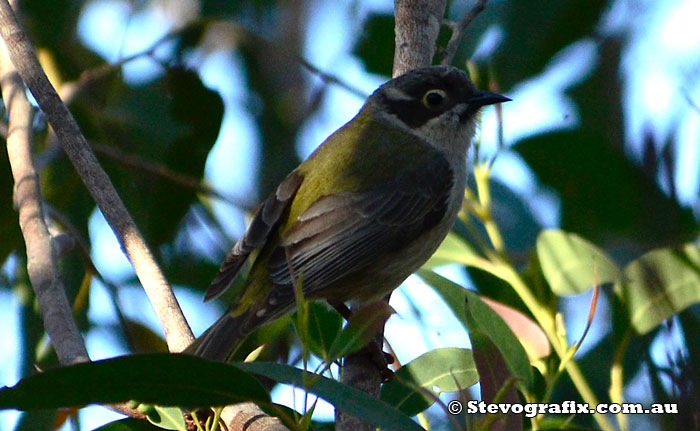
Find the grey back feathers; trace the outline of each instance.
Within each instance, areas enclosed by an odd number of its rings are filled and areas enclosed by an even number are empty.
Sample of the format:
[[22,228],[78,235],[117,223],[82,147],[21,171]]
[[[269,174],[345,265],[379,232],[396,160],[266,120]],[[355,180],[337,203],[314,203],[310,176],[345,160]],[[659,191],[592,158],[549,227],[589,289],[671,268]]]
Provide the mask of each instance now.
[[254,217],[246,232],[234,246],[223,262],[218,273],[207,290],[204,300],[209,301],[221,295],[231,283],[252,252],[265,243],[272,231],[278,227],[281,215],[291,202],[302,183],[304,177],[293,171],[263,203]]

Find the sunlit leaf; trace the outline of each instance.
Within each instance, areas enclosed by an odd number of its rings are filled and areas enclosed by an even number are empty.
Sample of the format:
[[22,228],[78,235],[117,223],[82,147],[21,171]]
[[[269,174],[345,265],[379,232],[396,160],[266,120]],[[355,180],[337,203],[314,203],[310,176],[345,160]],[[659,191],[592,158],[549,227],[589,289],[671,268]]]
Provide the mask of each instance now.
[[401,367],[396,373],[393,380],[382,387],[381,394],[381,399],[409,415],[414,415],[424,410],[433,404],[441,392],[453,392],[465,389],[477,383],[479,378],[471,350],[459,348],[443,348],[429,351]]
[[443,265],[454,263],[464,263],[465,257],[477,255],[476,251],[466,242],[456,234],[450,231],[439,247],[428,261],[423,266],[424,268],[431,269]]
[[439,294],[457,318],[471,334],[485,334],[497,348],[503,357],[511,373],[527,387],[531,387],[533,383],[533,378],[529,360],[523,346],[506,324],[495,312],[474,293],[431,271],[420,269],[417,274],[422,278]]
[[675,314],[681,312],[690,305],[700,302],[700,248],[694,245],[689,244],[677,249],[658,249],[648,253],[631,263],[625,268],[623,281],[615,286],[615,290],[627,308],[631,324],[639,334],[644,334],[650,331]]
[[520,311],[501,303],[490,299],[486,297],[480,296],[481,300],[500,316],[523,345],[531,361],[548,356],[551,352],[551,346],[545,333],[539,325]]
[[541,233],[537,241],[537,253],[543,273],[552,291],[558,295],[573,295],[585,292],[595,284],[611,283],[616,281],[619,277],[621,272],[613,262],[597,247],[575,234],[565,232],[558,230],[546,230]]
[[184,418],[182,410],[176,407],[165,407],[155,406],[154,414],[148,414],[147,417],[150,422],[159,427],[164,429],[180,431],[187,431],[187,427]]

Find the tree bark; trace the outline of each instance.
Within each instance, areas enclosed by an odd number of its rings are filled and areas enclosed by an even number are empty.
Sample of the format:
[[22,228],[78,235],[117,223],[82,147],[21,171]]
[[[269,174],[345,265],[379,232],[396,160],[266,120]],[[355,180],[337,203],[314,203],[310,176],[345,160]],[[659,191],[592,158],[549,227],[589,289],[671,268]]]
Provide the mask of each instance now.
[[11,61],[5,44],[0,41],[0,83],[3,100],[9,112],[7,137],[6,141],[8,155],[14,180],[14,202],[19,214],[19,222],[26,246],[28,275],[38,300],[45,329],[50,338],[61,364],[66,365],[90,361],[89,357],[83,340],[73,316],[57,266],[57,252],[45,221],[38,174],[35,169],[31,152],[32,138],[33,107],[27,99],[24,84]]
[[176,352],[180,351],[187,347],[194,338],[171,288],[144,239],[107,176],[86,141],[72,115],[60,98],[41,67],[27,36],[19,24],[11,7],[7,0],[0,0],[0,34],[6,45],[11,60],[40,107],[46,115],[63,148],[118,239],[121,247],[129,259],[150,300],[160,321],[170,350]]

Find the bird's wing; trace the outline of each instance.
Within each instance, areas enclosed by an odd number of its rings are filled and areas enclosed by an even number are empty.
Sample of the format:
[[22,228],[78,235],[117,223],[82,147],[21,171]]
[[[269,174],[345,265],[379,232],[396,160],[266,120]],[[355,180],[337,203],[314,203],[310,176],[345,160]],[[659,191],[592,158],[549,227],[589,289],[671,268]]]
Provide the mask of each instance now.
[[434,152],[426,162],[403,174],[386,181],[370,191],[341,193],[322,197],[313,203],[283,235],[279,246],[272,252],[268,265],[269,275],[275,286],[272,294],[281,302],[293,300],[293,286],[289,268],[291,266],[295,279],[301,277],[304,292],[308,295],[319,291],[331,283],[364,267],[386,254],[399,249],[439,222],[445,215],[451,190],[454,182],[454,174],[449,163],[441,153]]
[[209,301],[221,295],[229,286],[246,260],[253,251],[264,244],[272,231],[278,227],[282,215],[292,201],[303,180],[303,176],[293,171],[263,203],[252,220],[245,234],[238,241],[226,257],[220,268],[218,273],[207,290],[204,300]]

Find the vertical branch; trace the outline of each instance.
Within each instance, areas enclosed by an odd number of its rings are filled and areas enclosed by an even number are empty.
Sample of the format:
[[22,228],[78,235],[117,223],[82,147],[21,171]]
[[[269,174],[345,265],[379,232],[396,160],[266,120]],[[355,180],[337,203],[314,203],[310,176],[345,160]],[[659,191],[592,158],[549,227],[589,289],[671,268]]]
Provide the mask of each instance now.
[[9,58],[7,47],[0,40],[0,82],[3,100],[9,112],[7,143],[8,156],[14,181],[14,201],[19,213],[19,222],[26,246],[28,275],[38,300],[42,315],[45,329],[50,338],[61,364],[68,365],[75,363],[89,361],[88,353],[71,311],[71,307],[65,293],[65,289],[59,275],[57,264],[57,255],[52,243],[52,239],[45,222],[38,176],[31,155],[33,108],[27,98],[23,82]]
[[19,24],[7,0],[0,0],[0,34],[5,42],[11,59],[21,77],[46,115],[63,148],[118,239],[122,249],[128,257],[152,304],[163,328],[170,351],[181,351],[193,340],[193,336],[170,286],[129,213],[120,199],[110,180],[94,156],[72,115],[60,98],[46,76],[37,59],[29,40]]
[[436,47],[436,43],[446,6],[446,0],[395,0],[395,47],[393,77],[398,76],[412,69],[431,65]]

